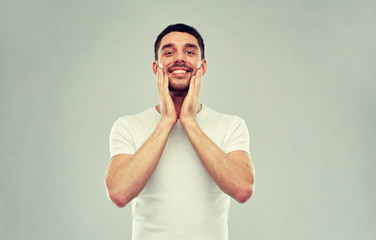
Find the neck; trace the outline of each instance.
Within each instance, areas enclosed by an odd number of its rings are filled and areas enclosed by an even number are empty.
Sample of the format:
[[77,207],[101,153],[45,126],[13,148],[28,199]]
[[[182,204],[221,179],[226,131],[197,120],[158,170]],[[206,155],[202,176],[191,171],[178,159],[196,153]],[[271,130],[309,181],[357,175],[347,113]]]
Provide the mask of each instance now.
[[[181,109],[185,98],[185,95],[171,95],[172,100],[174,104],[176,113],[177,113],[177,116],[180,116]],[[157,111],[160,113],[161,113],[159,103],[156,107]],[[202,107],[201,103],[198,112],[200,112],[202,108]]]
[[185,96],[181,96],[171,95],[171,97],[174,103],[176,114],[177,112],[177,116],[180,116],[181,108],[185,98]]

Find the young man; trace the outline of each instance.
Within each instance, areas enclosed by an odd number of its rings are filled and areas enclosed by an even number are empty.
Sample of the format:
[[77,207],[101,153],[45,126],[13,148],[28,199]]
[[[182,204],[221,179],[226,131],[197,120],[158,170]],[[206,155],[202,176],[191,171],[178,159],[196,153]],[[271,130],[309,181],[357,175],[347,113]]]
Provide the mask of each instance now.
[[157,78],[157,85],[159,97],[159,104],[139,114],[119,118],[115,123],[110,133],[110,148],[111,158],[106,177],[106,185],[110,199],[121,208],[132,200],[133,220],[133,231],[132,236],[133,240],[160,239],[191,239],[220,240],[228,238],[227,222],[230,196],[242,203],[248,200],[254,190],[254,169],[249,154],[249,142],[248,131],[244,121],[238,117],[218,113],[199,103],[201,79],[206,73],[207,67],[204,55],[204,43],[199,33],[192,27],[182,24],[169,25],[161,32],[155,43],[155,60],[153,64],[153,71]]

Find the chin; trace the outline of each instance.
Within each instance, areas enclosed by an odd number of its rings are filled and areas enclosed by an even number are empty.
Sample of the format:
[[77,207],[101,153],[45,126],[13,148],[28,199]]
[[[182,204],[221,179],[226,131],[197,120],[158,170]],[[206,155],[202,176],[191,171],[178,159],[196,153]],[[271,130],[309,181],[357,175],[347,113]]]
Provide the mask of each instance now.
[[169,86],[174,87],[172,88],[180,89],[189,88],[189,86],[191,78],[169,78]]
[[186,96],[188,92],[189,88],[189,83],[188,85],[182,86],[171,86],[170,84],[169,88],[170,94],[174,96]]
[[188,91],[179,91],[171,90],[170,88],[170,95],[178,97],[184,96],[185,97],[188,93]]

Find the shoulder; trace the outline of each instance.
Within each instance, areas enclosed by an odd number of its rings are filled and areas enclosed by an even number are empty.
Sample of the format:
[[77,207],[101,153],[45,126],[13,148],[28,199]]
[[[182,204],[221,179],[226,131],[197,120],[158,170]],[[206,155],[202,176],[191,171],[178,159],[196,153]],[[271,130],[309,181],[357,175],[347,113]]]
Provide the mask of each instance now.
[[133,136],[138,139],[141,136],[149,136],[156,127],[160,119],[160,115],[154,107],[149,108],[136,114],[128,115],[123,116],[118,118],[113,125],[111,132],[116,133],[123,135],[128,135]]
[[244,120],[240,117],[236,115],[227,114],[218,112],[206,107],[202,108],[204,110],[200,117],[200,126],[207,135],[210,138],[226,153],[237,150],[242,150],[248,152],[249,144],[249,136],[247,127]]
[[203,106],[203,110],[202,119],[203,121],[207,121],[216,122],[224,124],[237,124],[246,122],[244,120],[244,119],[236,115],[234,115],[223,113],[213,110],[210,108],[204,105]]
[[129,115],[125,115],[120,117],[116,120],[115,124],[124,125],[124,126],[129,125],[140,125],[144,124],[148,122],[153,122],[156,120],[158,120],[159,114],[156,110],[155,107],[151,107],[139,113]]

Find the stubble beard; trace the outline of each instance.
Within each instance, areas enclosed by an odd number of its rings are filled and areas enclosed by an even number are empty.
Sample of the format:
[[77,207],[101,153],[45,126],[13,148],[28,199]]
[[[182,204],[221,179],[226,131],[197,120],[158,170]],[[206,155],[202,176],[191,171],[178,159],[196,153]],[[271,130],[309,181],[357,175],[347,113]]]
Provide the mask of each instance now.
[[193,68],[184,64],[174,64],[167,69],[168,72],[171,73],[171,69],[174,67],[184,67],[188,69],[190,73],[190,76],[184,77],[169,77],[169,90],[171,95],[176,96],[186,96],[189,90],[190,81],[194,75],[194,73]]
[[[189,86],[192,76],[190,76],[188,81],[186,83],[186,80],[182,79],[173,79],[169,78],[169,90],[171,95],[176,96],[186,96],[189,90]],[[184,84],[183,82],[184,80]]]
[[169,77],[169,90],[171,95],[176,96],[186,96],[189,90],[190,81],[191,81],[193,75],[192,72],[194,71],[190,71],[190,76],[181,78],[177,77]]

